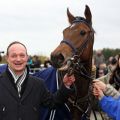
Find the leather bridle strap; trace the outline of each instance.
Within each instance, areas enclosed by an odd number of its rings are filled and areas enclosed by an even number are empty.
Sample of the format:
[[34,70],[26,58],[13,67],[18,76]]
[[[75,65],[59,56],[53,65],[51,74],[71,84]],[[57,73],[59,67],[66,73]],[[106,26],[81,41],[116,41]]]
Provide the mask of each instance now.
[[[90,32],[87,34],[89,34],[85,40],[82,44],[80,48],[78,48],[78,52],[79,50],[81,55],[83,51],[86,47],[88,43],[91,39],[92,35],[92,31],[88,31]],[[89,37],[89,35],[90,35],[90,36]]]
[[[63,39],[60,44],[63,43],[67,44],[72,50],[73,51],[73,55],[74,55],[79,51],[81,51],[82,54],[82,52],[87,45],[87,44],[91,38],[89,38],[89,35],[88,35],[86,39],[83,43],[80,48],[76,48],[70,40]],[[92,36],[91,32],[92,32],[91,30],[89,34],[90,34],[90,36]]]
[[77,51],[77,49],[76,48],[70,40],[66,40],[64,39],[60,42],[63,43],[64,43],[68,45],[72,50],[75,55]]

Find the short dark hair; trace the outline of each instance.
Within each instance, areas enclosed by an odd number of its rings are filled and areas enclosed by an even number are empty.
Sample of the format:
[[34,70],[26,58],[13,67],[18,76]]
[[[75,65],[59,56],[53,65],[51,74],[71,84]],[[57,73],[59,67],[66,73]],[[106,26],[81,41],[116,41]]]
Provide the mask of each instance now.
[[14,41],[8,45],[6,54],[8,55],[9,48],[13,45],[16,44],[22,44],[20,45],[24,46],[25,50],[26,48],[26,52],[27,54],[27,49],[25,45],[22,43],[18,41]]
[[114,56],[111,61],[111,64],[114,65],[117,63],[117,60]]

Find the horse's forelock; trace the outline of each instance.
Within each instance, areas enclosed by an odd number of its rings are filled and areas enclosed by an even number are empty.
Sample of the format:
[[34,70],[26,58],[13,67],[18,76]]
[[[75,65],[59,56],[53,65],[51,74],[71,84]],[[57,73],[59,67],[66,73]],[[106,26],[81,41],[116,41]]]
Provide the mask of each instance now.
[[78,16],[74,18],[76,19],[71,23],[83,22],[87,24],[88,26],[92,26],[91,23],[90,23],[83,17],[81,17]]

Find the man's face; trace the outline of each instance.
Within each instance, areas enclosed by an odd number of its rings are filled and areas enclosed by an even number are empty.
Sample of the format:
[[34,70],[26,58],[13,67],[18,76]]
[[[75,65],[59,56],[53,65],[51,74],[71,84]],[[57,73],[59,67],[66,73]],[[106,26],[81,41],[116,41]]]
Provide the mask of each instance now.
[[28,61],[28,57],[27,52],[24,46],[20,44],[14,44],[11,46],[10,47],[8,51],[8,56],[7,54],[6,59],[8,63],[8,64],[13,71],[17,74],[18,74],[18,75],[23,73],[23,72],[26,67],[27,61]]
[[104,72],[104,70],[102,69],[98,71],[99,77],[101,77],[105,75]]

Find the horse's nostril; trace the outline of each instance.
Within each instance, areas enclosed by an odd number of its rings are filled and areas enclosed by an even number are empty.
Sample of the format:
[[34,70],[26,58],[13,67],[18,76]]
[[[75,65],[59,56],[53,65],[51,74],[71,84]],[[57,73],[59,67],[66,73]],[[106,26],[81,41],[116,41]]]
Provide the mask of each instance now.
[[58,60],[61,62],[65,61],[64,60],[64,56],[60,53],[59,55],[58,53]]
[[50,55],[52,56],[50,57],[52,62],[52,64],[55,60],[55,56],[54,55]]
[[61,66],[64,61],[64,56],[60,53],[56,55],[53,55],[52,53],[51,58],[51,59],[53,66],[59,68],[57,67],[61,67]]

